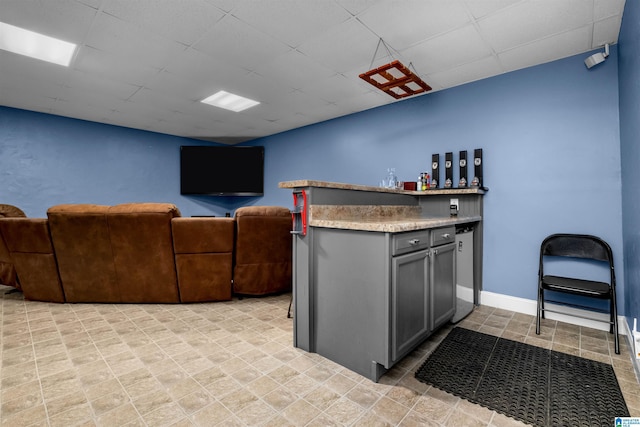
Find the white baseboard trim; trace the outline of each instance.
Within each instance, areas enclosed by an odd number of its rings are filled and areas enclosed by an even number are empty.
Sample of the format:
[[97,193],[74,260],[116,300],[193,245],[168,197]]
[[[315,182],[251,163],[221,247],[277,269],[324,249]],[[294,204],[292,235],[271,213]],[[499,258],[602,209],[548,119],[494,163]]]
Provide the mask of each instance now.
[[[599,330],[609,331],[608,315],[600,313],[546,303],[545,306],[551,309],[559,309],[568,314],[549,312],[545,313],[546,318],[580,326],[583,326]],[[525,314],[536,316],[537,305],[537,301],[485,291],[481,291],[480,296],[480,304]],[[631,336],[630,329],[625,317],[618,315],[619,335]],[[580,316],[591,317],[595,320],[574,316]]]

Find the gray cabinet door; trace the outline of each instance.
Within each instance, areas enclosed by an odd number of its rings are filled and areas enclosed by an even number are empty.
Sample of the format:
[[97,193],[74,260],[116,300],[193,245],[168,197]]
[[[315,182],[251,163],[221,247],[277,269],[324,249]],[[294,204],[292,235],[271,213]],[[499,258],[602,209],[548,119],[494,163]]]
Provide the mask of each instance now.
[[391,350],[391,358],[394,363],[410,351],[430,333],[428,313],[429,289],[429,250],[423,250],[392,258],[391,309],[391,333],[392,337]]
[[432,330],[437,328],[448,321],[455,314],[456,300],[455,259],[455,243],[454,243],[431,249],[431,275],[430,279],[431,293],[430,297],[431,303],[430,309],[431,325]]

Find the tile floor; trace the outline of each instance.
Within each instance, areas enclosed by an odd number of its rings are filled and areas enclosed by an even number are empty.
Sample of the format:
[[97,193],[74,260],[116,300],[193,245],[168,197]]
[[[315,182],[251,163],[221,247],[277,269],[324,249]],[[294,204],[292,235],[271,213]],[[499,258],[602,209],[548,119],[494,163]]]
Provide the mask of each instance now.
[[[290,295],[216,303],[184,305],[160,305],[54,304],[24,301],[20,293],[4,294],[9,288],[0,285],[1,364],[0,417],[2,426],[291,426],[520,426],[525,425],[414,380],[414,371],[447,333],[449,326],[437,333],[375,383],[315,354],[306,353],[292,347],[292,320],[286,317]],[[481,306],[462,322],[461,326],[595,359],[613,364],[632,416],[640,416],[640,388],[634,374],[627,345],[623,341],[620,355],[615,355],[610,335],[600,331],[547,321],[541,336],[535,336],[534,317]]]

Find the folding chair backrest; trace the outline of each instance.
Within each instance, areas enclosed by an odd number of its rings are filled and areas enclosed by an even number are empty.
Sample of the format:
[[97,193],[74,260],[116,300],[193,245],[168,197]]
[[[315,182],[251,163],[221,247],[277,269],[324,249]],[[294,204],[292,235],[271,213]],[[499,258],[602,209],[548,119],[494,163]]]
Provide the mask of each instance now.
[[555,234],[546,238],[542,244],[541,251],[541,255],[569,257],[591,259],[607,262],[613,267],[613,258],[611,249],[607,243],[598,237],[587,235],[561,234]]

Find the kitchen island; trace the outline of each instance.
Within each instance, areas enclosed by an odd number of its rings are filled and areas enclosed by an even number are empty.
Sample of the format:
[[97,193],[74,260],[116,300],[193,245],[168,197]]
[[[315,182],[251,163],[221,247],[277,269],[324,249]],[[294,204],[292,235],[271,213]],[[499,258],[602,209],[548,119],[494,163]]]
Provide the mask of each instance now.
[[[294,346],[326,357],[374,381],[454,316],[456,304],[456,251],[455,238],[456,228],[462,226],[475,229],[474,247],[478,248],[473,260],[474,276],[481,286],[482,242],[482,189],[453,189],[419,192],[319,181],[301,181],[280,182],[279,187],[292,189],[294,195],[293,290],[294,324]],[[459,207],[456,217],[450,214],[451,199],[457,199]]]

